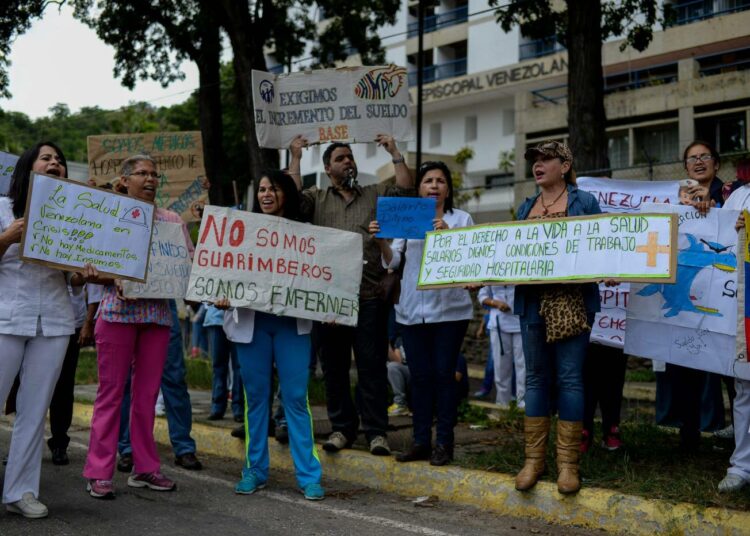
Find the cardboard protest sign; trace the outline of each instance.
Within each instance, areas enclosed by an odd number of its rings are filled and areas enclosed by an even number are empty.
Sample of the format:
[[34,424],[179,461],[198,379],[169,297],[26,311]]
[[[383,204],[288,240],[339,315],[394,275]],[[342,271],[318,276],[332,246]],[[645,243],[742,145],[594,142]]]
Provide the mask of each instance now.
[[679,204],[679,181],[641,181],[591,177],[577,177],[576,184],[579,188],[592,194],[597,200],[603,212],[632,213],[640,212],[644,203],[656,203]]
[[0,151],[0,196],[8,195],[12,174],[15,168],[16,163],[19,157],[12,154]]
[[396,197],[379,197],[377,201],[377,209],[376,216],[381,232],[377,234],[378,238],[424,239],[426,233],[433,230],[432,220],[436,217],[436,203],[434,199],[430,198]]
[[244,307],[285,316],[324,321],[353,326],[357,324],[359,304],[359,288],[363,266],[362,257],[363,248],[361,234],[295,222],[283,218],[207,205],[200,230],[186,297],[189,300],[214,302],[227,297],[233,306]]
[[662,214],[604,215],[512,222],[427,232],[417,288],[424,289],[480,283],[526,284],[560,282],[587,282],[611,279],[618,281],[658,281],[664,283],[674,282],[676,258],[671,244],[676,243],[677,221],[676,216]]
[[67,270],[80,270],[87,263],[94,265],[101,274],[138,281],[145,281],[155,209],[153,204],[109,191],[90,187],[74,181],[32,173],[25,214],[26,222],[21,242],[21,258],[28,262],[35,262]]
[[119,134],[92,136],[87,137],[89,168],[89,175],[100,185],[115,180],[120,176],[121,164],[126,158],[139,154],[150,155],[155,161],[160,177],[155,203],[159,207],[166,208],[177,213],[186,221],[200,221],[200,209],[207,203],[209,184],[204,167],[201,132],[185,132],[165,132],[134,134]]
[[408,77],[405,67],[389,66],[347,67],[276,75],[261,71],[252,71],[253,98],[257,138],[261,147],[286,149],[295,135],[302,134],[313,144],[335,141],[350,142],[372,142],[379,133],[389,134],[399,141],[411,140],[411,127],[409,107]]
[[123,295],[132,298],[147,298],[182,299],[186,294],[192,261],[181,224],[165,222],[155,222],[153,231],[146,279],[145,283],[123,281]]
[[734,228],[739,212],[725,209],[712,209],[704,216],[692,207],[669,205],[644,205],[644,211],[676,214],[679,218],[678,257],[677,279],[674,285],[650,284],[646,285],[632,284],[628,303],[625,353],[704,370],[750,379],[750,366],[742,370],[735,365],[735,351],[737,327],[737,234]]

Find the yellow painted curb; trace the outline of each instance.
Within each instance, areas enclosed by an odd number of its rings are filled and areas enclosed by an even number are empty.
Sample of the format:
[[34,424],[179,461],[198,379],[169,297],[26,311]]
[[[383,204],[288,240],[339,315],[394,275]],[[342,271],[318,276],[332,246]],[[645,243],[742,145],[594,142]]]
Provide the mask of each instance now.
[[[361,451],[349,450],[336,454],[328,454],[319,449],[325,477],[351,482],[372,488],[407,496],[437,495],[441,501],[463,504],[506,515],[539,518],[556,524],[581,526],[637,535],[651,535],[659,533],[686,534],[744,535],[750,528],[750,513],[719,508],[704,508],[690,504],[651,500],[600,489],[586,487],[574,496],[561,496],[553,483],[539,482],[531,492],[521,493],[515,490],[513,476],[454,467],[433,467],[424,462],[400,464],[391,457],[377,457]],[[230,430],[193,422],[192,434],[200,452],[221,456],[244,458],[243,442],[230,436]],[[271,467],[293,471],[289,450],[274,441],[269,441]],[[74,422],[81,426],[89,426],[93,406],[75,403]],[[166,419],[158,418],[155,425],[155,436],[158,443],[169,444]]]

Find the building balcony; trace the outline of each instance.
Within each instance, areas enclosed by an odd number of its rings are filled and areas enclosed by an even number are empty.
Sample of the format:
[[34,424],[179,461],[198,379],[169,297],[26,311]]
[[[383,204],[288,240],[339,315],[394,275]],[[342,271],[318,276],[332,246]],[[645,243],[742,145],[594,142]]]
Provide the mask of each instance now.
[[520,61],[537,58],[565,50],[565,47],[557,41],[555,37],[546,37],[548,38],[539,39],[523,43],[519,47],[519,57]]
[[[468,4],[451,10],[435,14],[424,18],[424,33],[429,33],[440,29],[446,27],[466,22],[468,18]],[[416,21],[408,24],[408,38],[416,37],[418,34],[419,23]]]
[[[465,75],[467,71],[467,58],[462,58],[451,61],[440,64],[423,67],[423,84],[427,84],[444,79]],[[409,71],[409,85],[413,87],[417,86],[417,70]]]
[[717,16],[729,14],[750,9],[750,0],[687,0],[674,2],[669,6],[673,14],[673,18],[669,23],[670,26],[676,26],[688,24],[712,18]]

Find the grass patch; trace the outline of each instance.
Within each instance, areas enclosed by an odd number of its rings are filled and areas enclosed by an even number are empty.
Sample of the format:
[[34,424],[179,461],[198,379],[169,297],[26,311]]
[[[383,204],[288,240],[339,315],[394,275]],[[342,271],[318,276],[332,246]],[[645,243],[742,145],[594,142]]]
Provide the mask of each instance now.
[[[653,424],[650,417],[644,415],[640,420],[622,423],[621,430],[625,448],[611,453],[598,447],[598,428],[594,447],[582,458],[581,471],[584,487],[596,487],[649,498],[744,510],[750,508],[750,490],[732,494],[718,494],[717,484],[724,476],[733,445],[731,441],[724,441],[713,438],[702,438],[699,452],[685,455],[679,451],[679,438],[677,434]],[[509,415],[491,425],[499,431],[497,439],[478,448],[469,448],[456,459],[458,465],[469,468],[514,474],[523,466],[523,420],[521,416]],[[549,474],[542,479],[555,483],[557,474],[554,455],[555,425],[554,419],[547,457]]]
[[95,350],[91,349],[83,349],[80,351],[75,378],[75,383],[81,385],[95,384],[98,383],[98,374],[96,354]]
[[627,370],[625,376],[625,382],[655,382],[656,380],[655,372],[650,368],[648,369],[639,369]]

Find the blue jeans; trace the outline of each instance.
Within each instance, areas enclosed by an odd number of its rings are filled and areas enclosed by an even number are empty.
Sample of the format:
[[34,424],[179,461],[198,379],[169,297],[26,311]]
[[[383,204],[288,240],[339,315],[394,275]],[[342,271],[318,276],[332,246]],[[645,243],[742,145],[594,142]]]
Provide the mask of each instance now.
[[444,322],[410,325],[404,326],[403,339],[411,380],[411,395],[413,418],[413,436],[415,444],[429,447],[431,443],[433,415],[437,417],[436,432],[436,444],[452,447],[454,440],[454,428],[456,420],[457,409],[455,373],[460,350],[468,325],[468,320]]
[[[162,376],[161,390],[163,395],[168,425],[170,439],[175,456],[196,452],[196,446],[194,441],[190,436],[192,425],[192,409],[185,377],[186,372],[184,358],[181,329],[174,300],[169,301],[172,317],[172,324],[167,357]],[[129,430],[129,420],[131,380],[128,376],[121,412],[120,429],[118,445],[118,451],[123,454],[132,452]]]
[[212,394],[212,403],[210,413],[223,416],[227,408],[228,392],[229,367],[231,363],[233,375],[231,392],[232,398],[231,406],[233,415],[241,417],[244,412],[244,405],[240,375],[240,370],[235,347],[227,338],[222,326],[207,326],[207,331],[213,371]]
[[[554,386],[557,390],[557,406],[560,420],[582,422],[584,411],[583,367],[590,334],[588,331],[574,337],[553,343],[546,343],[546,328],[543,321],[530,323],[521,317],[521,330],[526,366],[526,376],[525,415],[531,417],[545,417],[551,414],[553,406],[551,395]],[[594,314],[589,314],[588,325],[593,325]]]
[[321,482],[322,470],[314,441],[311,412],[307,398],[309,372],[310,336],[297,334],[297,320],[289,317],[279,317],[256,311],[252,343],[236,343],[246,399],[245,436],[246,453],[243,474],[250,472],[263,482],[267,481],[269,469],[268,429],[271,382],[274,361],[277,368],[289,433],[291,455],[294,463],[296,478],[300,487]]

